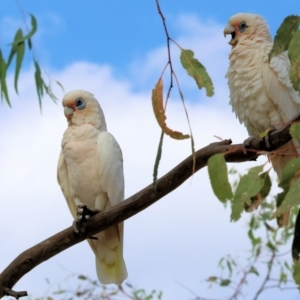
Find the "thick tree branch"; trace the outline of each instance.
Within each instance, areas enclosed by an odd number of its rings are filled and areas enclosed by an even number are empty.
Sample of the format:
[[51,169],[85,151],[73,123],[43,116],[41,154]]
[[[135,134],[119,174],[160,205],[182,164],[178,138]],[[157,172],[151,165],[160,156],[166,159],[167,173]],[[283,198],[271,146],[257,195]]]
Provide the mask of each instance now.
[[[143,210],[174,190],[190,177],[193,173],[193,157],[191,155],[156,182],[156,188],[151,184],[134,195],[125,200],[121,203],[92,217],[82,226],[82,230],[77,234],[70,227],[45,240],[20,254],[0,275],[0,298],[6,295],[16,283],[22,277],[36,266],[59,253],[97,233],[106,229],[114,224],[121,222],[129,218]],[[231,140],[225,140],[221,142],[211,144],[195,152],[196,158],[195,172],[206,166],[209,158],[215,154],[220,153],[224,153],[227,162],[243,162],[256,159],[260,155],[264,153],[268,150],[274,151],[292,139],[289,133],[290,123],[271,133],[269,141],[272,148],[267,148],[265,141],[257,138],[251,142],[251,148],[246,151],[242,144],[231,145]],[[291,121],[300,121],[300,115],[298,115]]]

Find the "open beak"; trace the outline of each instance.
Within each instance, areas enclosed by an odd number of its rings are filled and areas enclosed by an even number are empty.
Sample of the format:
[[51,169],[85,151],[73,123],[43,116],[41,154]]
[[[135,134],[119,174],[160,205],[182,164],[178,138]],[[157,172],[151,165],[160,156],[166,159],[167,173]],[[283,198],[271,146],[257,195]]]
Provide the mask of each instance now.
[[74,109],[73,108],[68,106],[64,106],[64,113],[67,118],[71,117],[73,115],[74,111]]
[[224,29],[223,34],[224,32],[224,36],[225,38],[227,34],[230,34],[231,36],[231,40],[229,42],[230,45],[235,46],[238,42],[238,38],[235,32],[235,31],[234,27],[229,24],[227,24],[227,25]]

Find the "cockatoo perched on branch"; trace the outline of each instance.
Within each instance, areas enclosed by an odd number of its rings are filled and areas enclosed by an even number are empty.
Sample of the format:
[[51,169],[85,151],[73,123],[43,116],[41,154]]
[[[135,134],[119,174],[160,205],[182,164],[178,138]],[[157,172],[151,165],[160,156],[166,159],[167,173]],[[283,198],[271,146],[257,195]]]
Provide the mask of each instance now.
[[[293,88],[289,76],[290,62],[287,53],[284,52],[268,61],[268,55],[272,47],[272,40],[266,22],[261,16],[253,14],[240,13],[231,17],[227,25],[224,30],[224,35],[230,34],[232,38],[229,43],[233,47],[229,55],[230,61],[230,65],[226,75],[230,91],[230,103],[240,122],[245,124],[250,136],[255,136],[271,127],[285,124],[293,118],[300,110],[300,96]],[[283,169],[288,161],[297,156],[300,151],[299,145],[294,141],[292,141],[282,147],[277,153],[281,155],[269,155],[270,159],[275,170],[280,179]]]
[[[102,210],[110,207],[118,203],[124,199],[123,159],[121,150],[116,140],[106,129],[106,124],[103,112],[99,104],[92,94],[86,91],[78,90],[74,90],[65,95],[62,102],[64,109],[64,113],[68,122],[68,127],[63,135],[62,148],[58,164],[58,181],[73,217],[76,218],[78,205],[86,205],[88,208]],[[109,283],[121,284],[127,277],[126,267],[123,258],[123,222],[95,235],[96,239],[89,239],[88,241],[96,257],[96,268],[99,281],[104,284],[111,284]]]

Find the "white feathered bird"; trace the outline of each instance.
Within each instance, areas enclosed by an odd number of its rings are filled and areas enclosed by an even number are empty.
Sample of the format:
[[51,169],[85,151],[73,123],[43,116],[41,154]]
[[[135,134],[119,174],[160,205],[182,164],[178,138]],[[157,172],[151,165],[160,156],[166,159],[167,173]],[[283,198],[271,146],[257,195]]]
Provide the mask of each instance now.
[[[250,136],[255,136],[271,127],[285,124],[293,118],[300,110],[300,96],[293,88],[292,84],[289,77],[290,62],[286,51],[268,61],[268,55],[273,45],[271,36],[267,25],[265,21],[261,16],[253,14],[240,13],[231,17],[227,25],[224,30],[224,35],[231,34],[232,38],[229,43],[233,47],[229,55],[230,63],[228,71],[226,75],[230,91],[230,103],[240,122],[244,124],[247,129]],[[269,156],[273,166],[279,178],[281,177],[282,171],[288,161],[297,156],[300,152],[299,146],[295,141],[291,141],[278,150],[281,155],[273,155]]]
[[[74,90],[65,95],[62,102],[65,115],[68,121],[68,127],[63,135],[62,148],[58,164],[58,182],[66,199],[67,203],[72,215],[75,219],[77,215],[77,205],[85,205],[89,208],[102,210],[110,207],[118,203],[124,199],[124,185],[122,152],[115,138],[107,131],[106,124],[103,112],[99,104],[92,94],[86,91],[80,90]],[[121,284],[127,277],[127,272],[123,257],[123,222],[95,235],[98,240],[93,240],[89,239],[88,241],[96,257],[96,268],[99,281],[104,284]]]

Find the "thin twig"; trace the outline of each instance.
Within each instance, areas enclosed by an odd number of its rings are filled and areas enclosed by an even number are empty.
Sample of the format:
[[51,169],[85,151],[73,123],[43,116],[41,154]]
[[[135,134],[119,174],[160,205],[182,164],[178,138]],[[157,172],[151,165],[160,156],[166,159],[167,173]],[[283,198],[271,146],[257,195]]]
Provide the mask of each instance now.
[[268,281],[269,281],[273,266],[274,261],[276,256],[276,252],[274,251],[273,250],[271,257],[272,258],[268,261],[267,268],[267,273],[260,287],[256,293],[253,299],[253,300],[257,300],[260,294],[266,289],[266,285]]
[[156,2],[158,13],[160,16],[162,20],[164,29],[166,35],[167,43],[168,61],[168,62],[165,68],[164,67],[164,71],[169,64],[170,68],[170,83],[169,88],[167,94],[165,105],[165,111],[166,109],[167,103],[170,96],[171,90],[173,87],[173,74],[174,74],[172,61],[171,57],[170,42],[171,39],[169,35],[166,23],[166,20],[161,10],[160,5],[158,0],[156,0]]
[[25,291],[23,291],[17,292],[5,287],[3,290],[4,290],[5,294],[5,295],[14,297],[15,299],[19,299],[21,297],[28,296],[27,292]]

